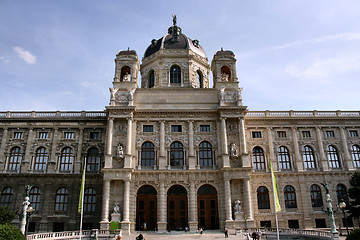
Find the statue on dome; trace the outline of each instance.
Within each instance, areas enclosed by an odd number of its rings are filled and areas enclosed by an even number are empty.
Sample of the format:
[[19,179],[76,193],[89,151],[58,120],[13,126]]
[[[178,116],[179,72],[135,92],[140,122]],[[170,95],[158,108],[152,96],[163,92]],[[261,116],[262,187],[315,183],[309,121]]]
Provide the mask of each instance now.
[[177,23],[177,16],[176,15],[172,15],[173,19],[173,25],[176,25]]
[[222,71],[220,80],[223,82],[227,82],[229,77],[229,74],[228,74],[224,72],[223,73]]

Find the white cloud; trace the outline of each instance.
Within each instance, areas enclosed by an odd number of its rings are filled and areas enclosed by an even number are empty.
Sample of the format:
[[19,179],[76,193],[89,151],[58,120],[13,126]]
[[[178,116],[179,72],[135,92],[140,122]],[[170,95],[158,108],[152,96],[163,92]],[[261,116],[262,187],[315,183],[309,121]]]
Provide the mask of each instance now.
[[11,61],[5,57],[4,56],[0,56],[0,60],[6,63],[10,63]]
[[18,54],[18,58],[19,57],[25,61],[26,63],[31,64],[35,64],[36,62],[36,56],[29,52],[30,51],[25,50],[22,48],[18,46],[14,47],[13,46],[13,50]]

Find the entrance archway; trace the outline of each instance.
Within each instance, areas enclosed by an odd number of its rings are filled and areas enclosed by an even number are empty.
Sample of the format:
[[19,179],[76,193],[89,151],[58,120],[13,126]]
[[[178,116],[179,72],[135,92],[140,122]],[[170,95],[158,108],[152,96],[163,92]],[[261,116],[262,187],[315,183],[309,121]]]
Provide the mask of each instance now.
[[179,185],[174,185],[168,190],[167,205],[167,228],[171,230],[175,230],[184,229],[187,225],[188,227],[188,213],[187,196],[187,192],[185,188]]
[[144,185],[139,189],[137,193],[136,216],[136,230],[145,230],[144,227],[144,223],[146,223],[146,227],[148,231],[149,230],[155,230],[157,226],[157,193],[154,187],[153,187],[149,185]]
[[218,207],[217,192],[215,188],[213,186],[209,185],[204,185],[199,188],[198,193],[198,215],[199,227],[201,227],[204,229],[218,229],[219,227]]

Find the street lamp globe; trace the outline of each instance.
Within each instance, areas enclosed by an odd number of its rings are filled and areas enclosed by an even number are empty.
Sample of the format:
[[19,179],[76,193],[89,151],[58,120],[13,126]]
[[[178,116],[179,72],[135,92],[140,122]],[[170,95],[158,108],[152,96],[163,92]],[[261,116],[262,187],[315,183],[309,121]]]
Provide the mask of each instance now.
[[339,208],[342,210],[344,210],[346,207],[346,203],[343,201],[342,200],[339,204]]

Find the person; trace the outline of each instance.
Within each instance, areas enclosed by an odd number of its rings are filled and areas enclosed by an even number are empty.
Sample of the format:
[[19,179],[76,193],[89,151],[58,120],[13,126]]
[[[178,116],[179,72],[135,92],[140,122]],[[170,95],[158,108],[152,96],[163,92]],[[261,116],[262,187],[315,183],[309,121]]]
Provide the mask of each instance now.
[[147,231],[147,223],[145,221],[143,224],[143,230],[146,231]]
[[119,234],[118,236],[117,234],[116,240],[122,240],[122,236]]
[[226,227],[224,232],[225,234],[225,238],[228,238],[228,229]]
[[257,235],[257,239],[259,239],[260,240],[262,235],[262,233],[260,229],[258,229]]
[[255,230],[252,234],[252,236],[253,240],[255,240],[257,236],[257,234]]
[[246,240],[250,240],[250,237],[248,231],[246,231],[245,234]]
[[142,234],[140,234],[137,238],[136,236],[136,240],[146,240]]
[[202,236],[203,233],[203,229],[204,228],[200,227],[199,231]]

